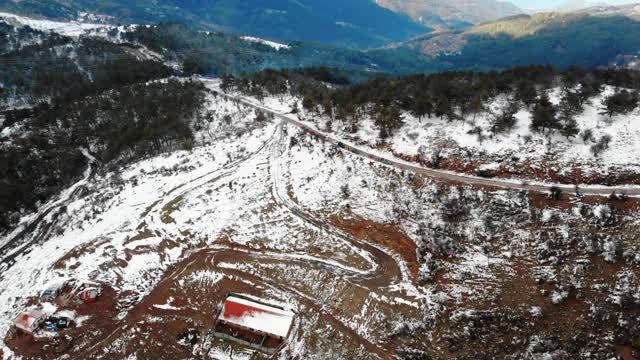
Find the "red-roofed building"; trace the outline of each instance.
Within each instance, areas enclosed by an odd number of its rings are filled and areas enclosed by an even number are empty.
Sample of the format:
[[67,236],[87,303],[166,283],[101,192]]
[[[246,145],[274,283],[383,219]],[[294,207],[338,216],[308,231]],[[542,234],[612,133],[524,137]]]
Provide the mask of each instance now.
[[284,344],[284,341],[288,336],[292,326],[295,314],[279,306],[269,304],[258,299],[238,294],[230,294],[224,302],[216,323],[216,336],[235,341],[254,348],[271,353]]
[[32,334],[41,326],[47,316],[42,312],[38,310],[27,310],[18,315],[14,321],[14,326],[19,329],[27,333]]

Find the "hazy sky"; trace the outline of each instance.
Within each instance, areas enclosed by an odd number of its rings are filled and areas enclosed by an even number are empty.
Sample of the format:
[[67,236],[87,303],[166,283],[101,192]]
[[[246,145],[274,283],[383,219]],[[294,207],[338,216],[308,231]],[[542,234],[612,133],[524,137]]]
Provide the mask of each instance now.
[[[557,7],[568,2],[567,0],[511,0],[514,4],[524,9],[542,9],[546,8],[548,9]],[[606,3],[618,5],[621,4],[636,3],[640,2],[640,0],[631,1],[625,0],[589,0],[586,2],[595,3]]]

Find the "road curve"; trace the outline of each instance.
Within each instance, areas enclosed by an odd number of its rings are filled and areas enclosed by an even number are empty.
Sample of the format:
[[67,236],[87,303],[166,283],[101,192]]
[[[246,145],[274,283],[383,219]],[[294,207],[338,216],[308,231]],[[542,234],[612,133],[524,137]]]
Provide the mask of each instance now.
[[374,154],[331,136],[286,114],[279,113],[273,110],[251,102],[247,99],[227,94],[220,91],[215,91],[219,94],[248,106],[271,114],[281,120],[338,146],[343,149],[376,162],[414,173],[431,177],[436,179],[505,189],[541,192],[548,192],[556,188],[568,193],[577,193],[581,195],[602,196],[609,196],[614,193],[630,196],[640,196],[640,186],[620,186],[616,187],[551,183],[529,183],[525,180],[511,179],[486,178],[444,170],[435,169],[418,166]]
[[272,194],[277,202],[289,210],[291,214],[312,225],[318,229],[324,231],[349,244],[353,247],[358,248],[366,252],[375,258],[376,267],[366,274],[355,274],[349,279],[368,288],[385,287],[403,279],[401,268],[390,254],[367,242],[358,240],[334,226],[316,218],[311,214],[306,212],[302,207],[292,200],[286,190],[280,183],[280,165],[279,161],[280,155],[287,146],[283,143],[282,132],[279,135],[274,141],[271,156],[271,160]]

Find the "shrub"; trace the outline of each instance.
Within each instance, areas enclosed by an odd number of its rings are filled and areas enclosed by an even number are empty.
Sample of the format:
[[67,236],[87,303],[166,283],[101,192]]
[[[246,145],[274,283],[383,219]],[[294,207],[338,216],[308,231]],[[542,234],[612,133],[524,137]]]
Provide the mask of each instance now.
[[608,149],[611,141],[612,140],[611,136],[607,135],[603,135],[597,143],[591,146],[591,151],[594,156],[594,157],[598,157],[600,154]]
[[562,197],[562,191],[559,187],[553,186],[552,188],[551,186],[549,197],[554,200],[560,200]]

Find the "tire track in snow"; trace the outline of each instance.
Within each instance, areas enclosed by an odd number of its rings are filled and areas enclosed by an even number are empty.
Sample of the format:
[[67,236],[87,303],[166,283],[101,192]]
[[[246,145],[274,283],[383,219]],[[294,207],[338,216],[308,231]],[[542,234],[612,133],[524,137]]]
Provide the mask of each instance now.
[[370,271],[366,274],[353,274],[355,282],[370,288],[383,287],[393,284],[403,278],[401,270],[393,257],[385,252],[363,241],[358,240],[336,228],[331,224],[317,219],[312,215],[308,213],[300,206],[290,199],[288,192],[281,186],[280,177],[280,158],[284,144],[282,133],[281,127],[272,149],[271,162],[272,192],[277,201],[288,209],[291,213],[304,221],[325,232],[330,234],[356,248],[363,250],[365,254],[370,254],[366,257],[372,265]]
[[[144,217],[149,220],[148,226],[168,234],[165,229],[168,225],[159,220],[158,214],[162,214],[164,206],[197,189],[212,182],[216,182],[233,175],[243,166],[267,150],[271,151],[268,157],[270,168],[272,194],[276,203],[307,224],[348,244],[352,247],[360,250],[359,254],[365,258],[371,265],[367,270],[361,270],[342,265],[338,261],[300,254],[289,254],[270,252],[250,251],[224,247],[205,249],[209,254],[212,267],[224,273],[229,273],[240,279],[262,284],[278,292],[292,296],[301,303],[317,312],[320,316],[333,324],[333,328],[354,338],[368,350],[372,356],[385,359],[390,358],[388,350],[381,348],[331,314],[329,310],[312,295],[302,292],[294,287],[261,277],[239,269],[216,267],[214,261],[214,256],[222,255],[235,262],[249,263],[270,260],[286,264],[298,263],[302,265],[319,267],[343,280],[368,289],[384,288],[404,280],[401,268],[394,257],[381,249],[344,233],[328,222],[317,219],[293,201],[280,180],[280,159],[286,146],[283,135],[284,122],[280,122],[276,127],[275,133],[254,152],[231,163],[175,187],[165,194],[148,208]],[[124,318],[122,326],[93,343],[79,353],[90,356],[102,346],[116,340],[125,329],[127,322],[135,319]],[[168,281],[173,281],[188,271],[189,267],[195,265],[195,261],[189,261],[191,252],[184,267],[175,269],[161,279],[156,288]]]

